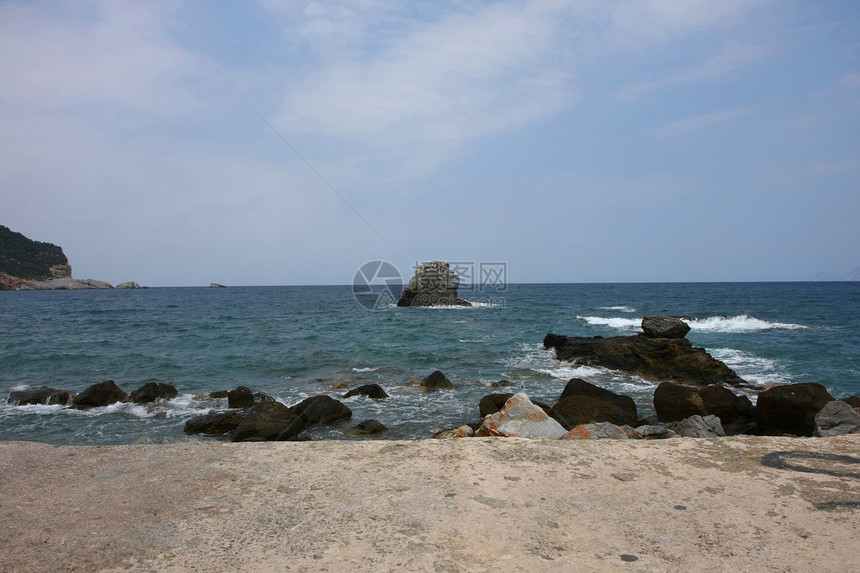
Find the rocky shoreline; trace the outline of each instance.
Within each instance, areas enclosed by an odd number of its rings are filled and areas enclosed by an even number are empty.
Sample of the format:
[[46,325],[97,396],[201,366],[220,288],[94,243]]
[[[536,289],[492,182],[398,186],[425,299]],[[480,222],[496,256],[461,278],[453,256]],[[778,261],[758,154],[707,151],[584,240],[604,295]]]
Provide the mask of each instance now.
[[[485,395],[477,405],[477,420],[463,420],[463,425],[434,433],[436,438],[459,438],[484,436],[581,439],[659,439],[675,437],[707,438],[740,435],[761,435],[830,436],[860,432],[860,396],[835,399],[822,385],[813,383],[787,384],[759,390],[755,406],[746,395],[737,393],[732,389],[745,383],[732,370],[700,349],[682,343],[686,332],[667,317],[646,317],[642,322],[647,334],[615,339],[591,338],[571,338],[548,334],[544,343],[549,348],[555,348],[561,360],[608,361],[618,369],[663,380],[652,395],[656,419],[640,419],[634,399],[573,377],[553,405],[534,402],[526,395],[500,392]],[[364,384],[335,397],[324,394],[313,396],[289,407],[268,394],[245,387],[209,392],[204,397],[208,399],[227,399],[227,411],[213,410],[185,422],[184,433],[237,441],[290,441],[306,439],[304,433],[312,428],[331,425],[343,426],[353,413],[341,400],[359,395],[381,402],[390,396],[379,384]],[[128,394],[110,380],[91,385],[76,396],[66,390],[42,387],[11,391],[6,402],[13,405],[50,404],[85,409],[126,402],[141,404],[173,399],[180,392],[170,384],[150,382]],[[439,370],[421,379],[418,390],[443,395],[454,384]],[[346,435],[384,435],[388,430],[380,420],[368,419],[341,431]],[[654,321],[661,322],[667,330],[653,330]],[[606,357],[594,350],[607,347]],[[510,384],[502,380],[493,386],[503,387]]]

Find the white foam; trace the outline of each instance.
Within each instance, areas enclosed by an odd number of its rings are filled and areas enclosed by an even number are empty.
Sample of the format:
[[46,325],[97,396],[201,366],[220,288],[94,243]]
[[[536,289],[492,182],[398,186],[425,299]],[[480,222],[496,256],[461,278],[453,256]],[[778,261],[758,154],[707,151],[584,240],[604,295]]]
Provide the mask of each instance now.
[[617,306],[612,306],[598,307],[598,309],[603,310],[608,310],[619,311],[629,313],[637,312],[637,309],[624,305],[615,305]]
[[367,372],[374,372],[379,370],[379,368],[377,367],[367,367],[359,368],[355,367],[351,370],[358,373]]
[[624,330],[632,330],[639,329],[641,325],[641,319],[636,319],[617,317],[578,316],[577,319],[582,320],[593,326],[606,326],[617,329]]
[[777,361],[755,355],[751,353],[731,348],[716,348],[708,351],[712,357],[723,362],[738,374],[743,379],[753,384],[762,385],[784,384],[788,382],[788,378]]
[[699,319],[692,319],[688,318],[683,320],[691,327],[691,330],[698,332],[712,332],[735,333],[755,332],[771,330],[794,330],[807,329],[808,327],[796,324],[765,321],[748,315],[739,315],[737,316],[716,316]]

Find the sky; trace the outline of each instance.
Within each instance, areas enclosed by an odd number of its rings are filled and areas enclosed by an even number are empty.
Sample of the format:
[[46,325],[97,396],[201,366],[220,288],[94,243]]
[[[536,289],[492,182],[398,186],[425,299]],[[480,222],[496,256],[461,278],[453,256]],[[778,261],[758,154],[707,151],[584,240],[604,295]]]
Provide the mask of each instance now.
[[860,3],[746,0],[420,1],[253,0],[246,2],[98,0],[0,1],[0,223],[33,239],[61,244],[77,277],[160,286],[209,285],[350,284],[357,269],[370,260],[389,261],[408,279],[416,262],[432,259],[506,265],[508,282],[806,281],[819,272],[846,273],[860,264]]

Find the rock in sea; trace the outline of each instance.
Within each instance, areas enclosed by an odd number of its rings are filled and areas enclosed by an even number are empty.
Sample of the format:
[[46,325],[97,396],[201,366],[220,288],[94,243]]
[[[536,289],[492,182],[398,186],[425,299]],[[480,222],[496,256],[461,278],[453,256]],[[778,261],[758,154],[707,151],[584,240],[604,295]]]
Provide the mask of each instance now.
[[651,338],[684,338],[690,330],[689,325],[680,319],[675,317],[646,315],[641,322],[641,326],[645,335]]
[[651,338],[643,334],[624,337],[569,337],[548,333],[544,340],[544,348],[554,348],[558,359],[565,361],[574,361],[582,365],[593,365],[633,373],[652,380],[671,380],[686,384],[701,386],[716,384],[740,385],[745,381],[722,362],[715,359],[701,348],[696,348],[685,338]]
[[163,383],[150,382],[132,392],[129,397],[130,401],[134,403],[150,403],[159,400],[169,400],[179,395],[178,391],[173,385]]
[[371,384],[366,384],[349,390],[343,397],[345,399],[355,396],[361,395],[376,400],[381,400],[390,397],[380,385],[373,383]]
[[440,371],[438,369],[423,379],[420,385],[422,389],[430,391],[432,390],[449,389],[453,387],[453,383]]
[[568,432],[557,421],[551,418],[538,406],[532,403],[526,394],[518,393],[508,400],[503,409],[496,413],[484,418],[475,434],[477,436],[496,436],[560,439]]
[[71,397],[70,392],[66,390],[60,390],[45,386],[38,386],[20,390],[11,390],[7,399],[7,403],[11,405],[64,405],[68,403]]
[[449,263],[442,261],[430,261],[418,265],[413,276],[401,294],[396,306],[405,307],[460,306],[472,306],[469,302],[458,297],[457,292],[461,279],[450,269]]
[[128,395],[111,380],[107,380],[100,383],[94,384],[88,387],[74,397],[71,404],[73,408],[84,409],[107,406],[114,403],[130,401]]

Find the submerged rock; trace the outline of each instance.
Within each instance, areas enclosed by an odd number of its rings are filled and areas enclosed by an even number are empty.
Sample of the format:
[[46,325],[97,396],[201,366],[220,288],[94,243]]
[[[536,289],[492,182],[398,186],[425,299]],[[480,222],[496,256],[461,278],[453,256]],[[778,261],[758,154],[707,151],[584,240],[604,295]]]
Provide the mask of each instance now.
[[646,315],[641,322],[641,326],[645,335],[651,338],[684,338],[690,330],[690,326],[679,318],[666,316],[658,316]]
[[774,435],[791,434],[799,436],[812,436],[815,429],[815,415],[828,403],[833,401],[833,397],[829,394],[823,385],[816,383],[801,383],[774,387],[767,390],[758,395],[755,413],[759,430],[766,435]]
[[45,386],[38,386],[20,390],[11,390],[7,398],[7,403],[11,405],[65,405],[70,401],[71,395],[69,391],[56,389]]
[[559,360],[576,362],[583,365],[593,365],[628,372],[653,380],[673,380],[681,383],[702,386],[713,384],[739,385],[745,383],[738,375],[722,362],[713,358],[701,348],[693,347],[688,340],[681,338],[649,338],[643,334],[626,337],[568,337],[549,333],[544,340],[544,348],[554,348]]
[[849,434],[856,434],[860,433],[860,414],[846,402],[834,400],[826,404],[815,416],[815,430],[814,435],[824,437],[828,437]]
[[73,398],[72,403],[72,407],[79,409],[86,409],[107,406],[114,403],[130,401],[128,395],[111,380],[107,380],[88,387]]
[[449,263],[442,261],[430,261],[418,265],[413,276],[402,292],[396,306],[405,307],[458,306],[472,306],[469,302],[457,297],[457,291],[461,280],[450,268]]
[[538,406],[532,403],[526,394],[520,392],[509,399],[502,410],[483,419],[474,435],[481,436],[500,436],[559,439],[568,432],[555,420],[550,417]]
[[422,380],[420,386],[425,390],[449,389],[453,387],[453,384],[441,371],[437,370],[426,377]]
[[350,390],[342,397],[345,399],[358,395],[362,395],[375,400],[381,400],[389,397],[385,390],[378,384],[373,383],[360,386]]
[[386,433],[390,430],[385,425],[376,420],[365,420],[343,432],[346,435],[376,435]]

